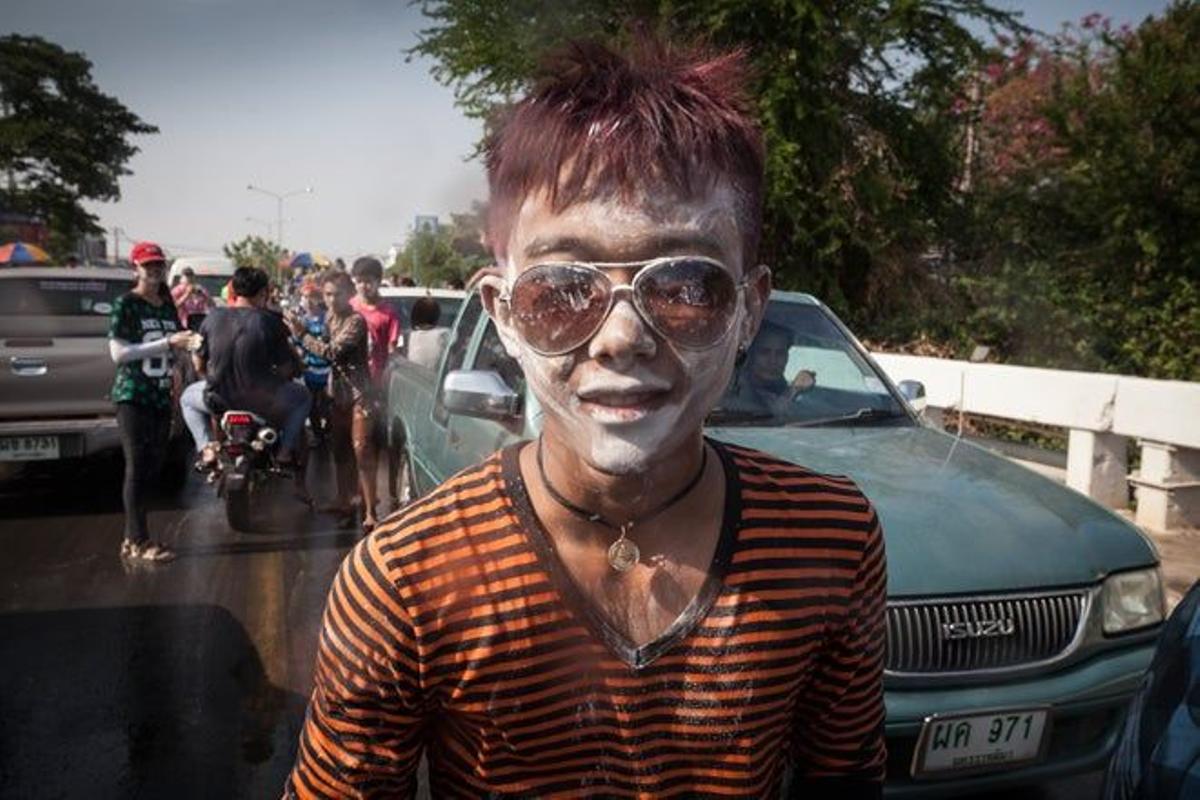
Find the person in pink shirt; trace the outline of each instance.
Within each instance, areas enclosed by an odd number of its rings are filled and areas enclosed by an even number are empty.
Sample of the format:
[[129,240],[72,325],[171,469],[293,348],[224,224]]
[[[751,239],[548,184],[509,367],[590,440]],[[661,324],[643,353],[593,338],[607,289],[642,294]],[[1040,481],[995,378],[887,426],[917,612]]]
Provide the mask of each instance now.
[[360,257],[354,263],[350,272],[357,292],[351,302],[352,306],[367,322],[370,348],[369,365],[372,378],[377,384],[381,379],[391,353],[395,349],[401,334],[401,321],[397,313],[381,301],[379,290],[383,276],[382,264],[378,259],[371,257]]
[[[355,311],[364,318],[367,324],[369,343],[369,371],[375,391],[373,395],[378,403],[386,399],[385,373],[390,355],[397,346],[402,332],[401,321],[397,313],[380,300],[379,290],[383,277],[383,268],[381,262],[373,257],[366,256],[357,258],[350,269],[356,292],[351,304]],[[376,414],[375,446],[373,455],[382,447],[388,453],[388,488],[393,510],[398,506],[397,474],[398,464],[392,451],[386,442],[385,414]],[[375,475],[376,466],[373,462],[365,471]],[[374,509],[370,509],[370,516],[374,516]]]
[[213,300],[203,286],[196,281],[194,270],[190,267],[186,267],[182,270],[179,283],[171,289],[171,295],[178,312],[181,323],[187,329],[189,316],[194,315],[207,314],[214,306]]

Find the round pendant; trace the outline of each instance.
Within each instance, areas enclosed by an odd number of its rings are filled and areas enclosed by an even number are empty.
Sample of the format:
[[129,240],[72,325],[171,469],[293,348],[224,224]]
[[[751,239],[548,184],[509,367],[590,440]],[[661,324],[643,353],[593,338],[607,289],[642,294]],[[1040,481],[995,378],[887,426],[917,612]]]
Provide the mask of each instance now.
[[634,542],[627,538],[620,538],[609,546],[607,553],[608,562],[613,569],[623,573],[634,567],[640,560],[640,550]]

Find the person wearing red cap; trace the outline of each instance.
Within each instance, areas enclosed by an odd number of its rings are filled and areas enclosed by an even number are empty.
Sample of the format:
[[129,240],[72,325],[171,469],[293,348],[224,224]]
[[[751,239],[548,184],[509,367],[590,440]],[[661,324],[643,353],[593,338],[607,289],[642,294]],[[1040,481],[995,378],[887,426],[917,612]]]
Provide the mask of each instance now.
[[186,349],[192,342],[194,335],[183,329],[164,281],[166,258],[161,248],[153,242],[138,242],[132,249],[130,259],[136,272],[136,282],[133,288],[115,301],[111,314],[109,330],[110,354],[117,367],[111,395],[117,410],[117,418],[125,461],[123,500],[126,516],[125,533],[120,552],[123,558],[163,563],[174,558],[174,552],[165,545],[150,539],[147,528],[146,501],[147,491],[167,452],[172,413],[172,370],[175,350]]

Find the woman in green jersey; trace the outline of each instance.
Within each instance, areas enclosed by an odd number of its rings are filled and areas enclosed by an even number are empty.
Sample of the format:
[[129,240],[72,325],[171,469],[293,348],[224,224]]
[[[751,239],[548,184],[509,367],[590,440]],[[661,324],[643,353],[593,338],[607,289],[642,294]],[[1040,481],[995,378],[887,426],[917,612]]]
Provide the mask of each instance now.
[[173,351],[188,348],[194,336],[183,328],[164,282],[166,259],[160,247],[152,242],[140,242],[134,246],[130,258],[136,271],[136,282],[132,290],[118,298],[113,307],[109,329],[110,353],[117,366],[111,397],[116,406],[118,423],[125,460],[123,499],[126,515],[125,534],[120,551],[123,557],[156,562],[170,561],[176,555],[170,548],[149,538],[146,517],[146,494],[167,452],[172,413],[172,385]]

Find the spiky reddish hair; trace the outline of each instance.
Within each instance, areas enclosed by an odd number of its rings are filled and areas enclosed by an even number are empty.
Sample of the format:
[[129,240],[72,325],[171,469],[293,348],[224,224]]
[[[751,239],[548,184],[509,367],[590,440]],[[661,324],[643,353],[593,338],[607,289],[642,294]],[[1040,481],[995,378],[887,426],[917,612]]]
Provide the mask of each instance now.
[[626,201],[646,187],[666,185],[687,200],[699,197],[724,178],[737,191],[745,265],[753,265],[760,237],[764,151],[762,136],[745,91],[746,75],[745,56],[740,50],[714,54],[699,47],[673,45],[643,35],[623,54],[595,42],[573,42],[544,61],[542,76],[527,96],[507,110],[486,140],[484,149],[490,192],[488,239],[498,258],[504,257],[516,212],[531,193],[547,190],[553,210],[560,211],[575,203],[614,193]]

